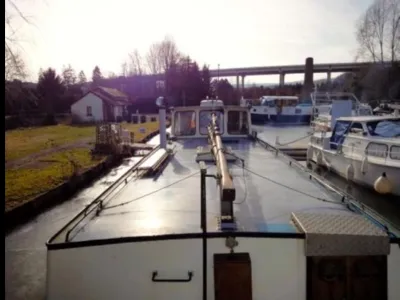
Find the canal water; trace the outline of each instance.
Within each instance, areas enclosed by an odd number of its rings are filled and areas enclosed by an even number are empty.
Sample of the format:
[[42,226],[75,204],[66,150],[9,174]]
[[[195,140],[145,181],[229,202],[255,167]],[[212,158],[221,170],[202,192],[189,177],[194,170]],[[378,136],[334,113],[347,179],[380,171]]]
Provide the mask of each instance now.
[[[349,183],[347,180],[331,172],[323,170],[319,175],[323,177],[334,186],[347,193],[366,206],[372,209],[399,229],[400,229],[400,197],[392,196],[384,196],[379,194],[374,191],[358,185]],[[305,137],[310,133],[310,126],[279,126],[268,125],[264,126],[252,126],[257,131],[260,138],[271,144],[275,145],[276,137],[279,136],[279,143],[283,144]],[[303,139],[305,145],[309,139],[307,138]]]
[[[39,300],[45,299],[46,265],[46,252],[45,243],[52,235],[89,203],[100,194],[114,181],[134,164],[134,161],[126,161],[124,164],[113,170],[86,189],[77,194],[74,198],[59,205],[43,213],[31,221],[8,234],[5,239],[5,299],[16,300],[24,299]],[[334,175],[326,173],[325,178],[341,189],[346,190],[357,199],[400,227],[400,199],[383,197],[372,191],[355,186],[350,189],[346,181]],[[286,143],[307,135],[309,127],[305,126],[289,126],[283,127],[265,126],[261,127],[257,126],[256,129],[259,133],[259,137],[270,143],[274,144],[277,135],[281,144]],[[151,143],[157,142],[157,136]]]

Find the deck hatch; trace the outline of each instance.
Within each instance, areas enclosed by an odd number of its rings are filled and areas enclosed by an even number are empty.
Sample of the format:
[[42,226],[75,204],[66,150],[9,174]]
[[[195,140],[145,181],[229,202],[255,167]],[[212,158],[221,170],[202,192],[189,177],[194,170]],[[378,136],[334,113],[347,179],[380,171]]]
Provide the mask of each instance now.
[[364,217],[359,215],[324,214],[316,213],[292,213],[291,218],[298,230],[305,233],[306,237],[305,242],[305,256],[353,256],[388,255],[390,252],[390,238],[386,233]]

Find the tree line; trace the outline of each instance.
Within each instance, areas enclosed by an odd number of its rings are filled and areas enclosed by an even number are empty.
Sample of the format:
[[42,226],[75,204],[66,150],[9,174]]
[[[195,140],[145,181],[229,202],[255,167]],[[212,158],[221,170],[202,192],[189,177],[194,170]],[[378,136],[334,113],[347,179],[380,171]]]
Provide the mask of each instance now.
[[[210,79],[208,65],[199,66],[197,62],[187,55],[181,52],[173,39],[167,36],[162,40],[151,45],[146,53],[142,54],[136,49],[127,55],[126,60],[122,63],[119,74],[111,72],[105,76],[102,72],[99,65],[94,67],[89,81],[84,71],[76,72],[70,64],[64,66],[59,75],[52,67],[39,71],[37,87],[32,87],[23,82],[27,77],[27,70],[19,42],[17,31],[14,30],[13,21],[19,19],[34,26],[31,20],[18,9],[18,0],[6,0],[5,29],[5,99],[6,105],[5,114],[22,114],[27,111],[37,111],[49,114],[68,111],[70,104],[82,95],[82,85],[90,86],[103,85],[119,89],[121,82],[131,82],[133,86],[140,77],[162,74],[164,83],[157,92],[163,93],[172,99],[175,105],[197,105],[201,99],[207,96],[213,97],[217,96],[228,103],[234,103],[241,96],[226,79]],[[337,86],[354,92],[368,100],[380,98],[400,99],[400,0],[375,0],[356,23],[357,55],[354,59],[378,63],[352,76],[347,76],[343,86]],[[260,88],[245,88],[244,97],[261,97],[260,93],[277,93],[277,90],[268,90]],[[127,86],[127,93],[135,97],[134,88]],[[382,62],[389,62],[389,67],[382,67]],[[124,81],[123,78],[134,78],[130,81]],[[298,93],[293,88],[291,93]]]
[[153,80],[153,87],[158,89],[157,93],[167,96],[175,106],[184,105],[198,105],[200,101],[208,96],[213,97],[217,96],[228,103],[234,102],[237,98],[233,86],[225,79],[220,80],[216,79],[211,81],[208,65],[204,65],[200,68],[197,62],[179,51],[177,46],[172,38],[166,37],[165,39],[151,46],[147,55],[147,68],[136,50],[128,57],[136,59],[122,63],[123,67],[119,75],[111,74],[104,76],[99,66],[95,66],[91,75],[91,81],[87,80],[86,75],[82,69],[78,74],[70,64],[63,66],[61,73],[57,74],[54,68],[40,69],[36,88],[29,87],[20,80],[6,81],[6,104],[5,115],[12,115],[19,114],[21,117],[36,110],[42,114],[51,115],[58,113],[68,112],[71,104],[83,95],[82,87],[93,88],[97,86],[111,87],[119,89],[122,83],[128,83],[125,93],[132,98],[136,98],[135,86],[139,86],[140,81],[143,76],[161,75],[162,86],[156,87],[157,80]]

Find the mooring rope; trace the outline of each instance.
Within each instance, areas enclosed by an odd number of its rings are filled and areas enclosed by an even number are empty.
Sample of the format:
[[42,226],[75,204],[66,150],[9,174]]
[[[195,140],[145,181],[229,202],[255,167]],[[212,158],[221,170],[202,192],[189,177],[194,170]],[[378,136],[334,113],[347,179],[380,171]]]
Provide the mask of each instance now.
[[312,133],[309,134],[305,136],[294,140],[283,144],[279,143],[277,143],[277,146],[286,146],[288,145],[304,139],[312,136],[314,134]]

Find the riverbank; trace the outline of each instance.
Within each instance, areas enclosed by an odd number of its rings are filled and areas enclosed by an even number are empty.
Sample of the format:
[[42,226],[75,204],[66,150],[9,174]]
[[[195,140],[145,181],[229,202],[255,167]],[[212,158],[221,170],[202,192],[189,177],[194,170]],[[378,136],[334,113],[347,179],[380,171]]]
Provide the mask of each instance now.
[[[94,144],[94,136],[95,128],[88,127],[74,128],[63,125],[51,126],[43,128],[23,129],[6,137],[6,148],[9,153],[8,157],[6,152],[6,172],[5,210],[6,228],[9,230],[35,216],[45,209],[69,198],[77,191],[88,184],[111,168],[121,163],[121,157],[99,155],[93,156],[90,151]],[[135,142],[144,142],[158,132],[158,122],[142,124],[123,124],[124,128],[134,133]],[[54,143],[51,147],[48,147],[49,136],[45,133],[51,132]],[[93,137],[86,136],[93,131]],[[13,147],[17,153],[11,154]],[[26,154],[24,158],[20,153]],[[25,138],[21,134],[25,132]],[[16,145],[23,149],[17,149]]]

